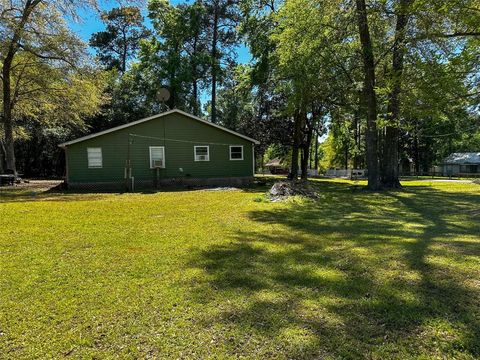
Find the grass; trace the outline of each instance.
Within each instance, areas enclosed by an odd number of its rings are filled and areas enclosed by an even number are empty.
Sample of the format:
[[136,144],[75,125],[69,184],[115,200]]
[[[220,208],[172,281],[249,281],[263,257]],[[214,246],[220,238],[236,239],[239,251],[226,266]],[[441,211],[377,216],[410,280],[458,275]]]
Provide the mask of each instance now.
[[403,190],[372,194],[362,189],[362,182],[322,180],[312,182],[321,194],[319,202],[296,199],[283,203],[265,202],[263,187],[241,191],[180,191],[151,194],[37,194],[6,192],[0,194],[0,358],[237,358],[376,359],[439,358],[474,359],[480,356],[480,185],[407,181]]

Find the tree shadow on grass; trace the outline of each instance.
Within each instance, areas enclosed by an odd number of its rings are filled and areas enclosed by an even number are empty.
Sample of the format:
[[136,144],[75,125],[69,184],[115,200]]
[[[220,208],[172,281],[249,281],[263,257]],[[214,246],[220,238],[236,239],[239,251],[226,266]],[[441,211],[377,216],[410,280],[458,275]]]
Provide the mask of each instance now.
[[227,328],[236,333],[238,343],[227,346],[232,355],[250,351],[238,338],[261,338],[262,346],[256,350],[258,356],[280,355],[289,358],[347,358],[372,357],[397,358],[420,356],[459,356],[474,358],[480,356],[480,291],[474,282],[479,270],[473,267],[480,252],[479,225],[465,214],[480,205],[480,195],[442,192],[428,187],[382,193],[360,192],[354,197],[350,186],[336,183],[317,184],[324,198],[319,202],[300,203],[249,212],[249,219],[261,225],[259,230],[246,230],[232,234],[231,243],[211,247],[201,253],[193,254],[192,264],[205,272],[208,280],[194,288],[200,302],[222,305],[226,298],[230,306],[219,306],[217,311],[203,319],[205,327]]

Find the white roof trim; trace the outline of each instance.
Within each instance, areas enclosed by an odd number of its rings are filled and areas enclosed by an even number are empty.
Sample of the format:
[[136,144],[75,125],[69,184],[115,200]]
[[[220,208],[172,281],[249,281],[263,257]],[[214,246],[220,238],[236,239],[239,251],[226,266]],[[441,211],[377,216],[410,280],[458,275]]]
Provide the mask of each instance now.
[[219,125],[215,124],[183,111],[178,109],[174,109],[163,113],[155,115],[112,128],[92,134],[75,139],[58,145],[59,147],[64,148],[69,145],[84,141],[93,138],[112,132],[132,126],[145,122],[168,115],[174,113],[178,113],[211,126],[215,127],[219,129],[237,136],[249,141],[255,144],[259,144],[259,141],[256,140]]

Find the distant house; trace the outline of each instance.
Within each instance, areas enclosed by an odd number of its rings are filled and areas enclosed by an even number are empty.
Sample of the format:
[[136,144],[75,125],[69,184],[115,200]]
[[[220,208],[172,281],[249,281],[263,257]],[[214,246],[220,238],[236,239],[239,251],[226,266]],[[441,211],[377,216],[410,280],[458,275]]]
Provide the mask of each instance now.
[[443,169],[443,174],[446,176],[480,176],[480,152],[470,152],[466,153],[453,153],[446,158],[444,160],[442,165]]
[[242,184],[250,182],[254,175],[254,147],[258,141],[228,129],[179,110],[172,110],[166,112],[60,144],[66,153],[66,182],[69,187],[107,187],[122,188],[157,187],[163,184],[188,184],[203,185],[226,184]]
[[288,166],[282,163],[281,159],[277,158],[275,158],[266,163],[265,166],[269,171],[272,174],[287,174],[288,172]]

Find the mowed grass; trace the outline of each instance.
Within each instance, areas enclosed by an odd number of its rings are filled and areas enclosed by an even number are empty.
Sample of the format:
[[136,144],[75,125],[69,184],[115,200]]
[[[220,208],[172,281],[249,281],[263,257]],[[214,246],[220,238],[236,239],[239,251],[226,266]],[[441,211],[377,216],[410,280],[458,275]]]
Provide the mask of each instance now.
[[403,190],[373,193],[350,181],[311,181],[321,194],[319,202],[296,199],[282,203],[268,203],[263,196],[265,188],[231,191],[176,191],[151,194],[48,194],[32,196],[25,192],[0,194],[0,358],[183,358],[187,359],[224,358],[335,359],[339,358],[404,359],[410,358],[471,359],[480,358],[480,185],[407,181]]

